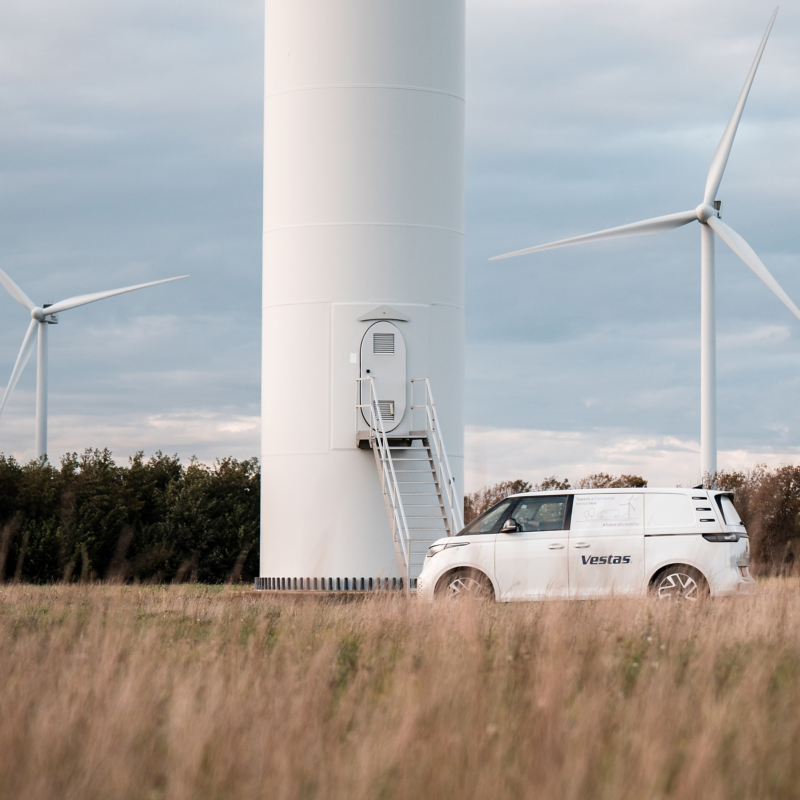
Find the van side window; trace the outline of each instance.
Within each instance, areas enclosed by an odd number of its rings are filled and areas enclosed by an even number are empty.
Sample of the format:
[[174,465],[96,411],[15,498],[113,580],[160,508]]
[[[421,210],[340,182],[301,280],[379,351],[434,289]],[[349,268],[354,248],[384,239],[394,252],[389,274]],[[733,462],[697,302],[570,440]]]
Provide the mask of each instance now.
[[730,526],[742,526],[743,523],[736,510],[732,500],[728,495],[718,495],[716,499],[719,506],[722,511],[726,524]]
[[504,520],[506,515],[512,504],[516,502],[516,499],[507,499],[488,510],[469,525],[462,530],[458,535],[477,534],[486,534],[496,532]]
[[559,497],[527,497],[520,500],[511,515],[518,524],[522,532],[535,531],[559,531],[564,529],[564,521],[569,496]]

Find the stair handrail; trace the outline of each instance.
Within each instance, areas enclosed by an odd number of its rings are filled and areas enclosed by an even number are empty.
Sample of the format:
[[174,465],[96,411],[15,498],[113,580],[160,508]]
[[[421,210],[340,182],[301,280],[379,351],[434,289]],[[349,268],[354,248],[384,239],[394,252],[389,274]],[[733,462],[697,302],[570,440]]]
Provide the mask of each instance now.
[[[430,386],[429,378],[411,378],[412,394],[412,415],[414,409],[424,409],[426,421],[426,430],[430,431],[429,441],[433,443],[440,475],[446,485],[445,493],[453,526],[449,535],[453,535],[464,528],[463,513],[459,504],[455,480],[449,462]],[[423,404],[414,404],[414,383],[424,383],[425,392],[425,400]]]
[[[382,488],[390,520],[399,565],[404,578],[404,590],[410,593],[410,534],[400,491],[373,377],[356,378],[356,414],[363,413],[364,409],[369,409],[370,444],[380,465]],[[367,404],[361,402],[363,398],[362,385],[366,381],[369,385],[369,400]]]

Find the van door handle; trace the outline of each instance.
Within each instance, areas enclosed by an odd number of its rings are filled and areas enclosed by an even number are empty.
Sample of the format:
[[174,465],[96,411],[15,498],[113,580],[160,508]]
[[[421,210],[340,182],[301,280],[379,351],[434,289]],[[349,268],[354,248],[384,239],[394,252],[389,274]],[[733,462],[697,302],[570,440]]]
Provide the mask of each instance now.
[[554,543],[549,545],[548,544],[548,549],[554,550],[557,549],[562,549],[564,548],[564,544],[560,543]]
[[591,546],[590,543],[581,542],[574,544],[574,547],[578,549],[582,549],[587,548]]

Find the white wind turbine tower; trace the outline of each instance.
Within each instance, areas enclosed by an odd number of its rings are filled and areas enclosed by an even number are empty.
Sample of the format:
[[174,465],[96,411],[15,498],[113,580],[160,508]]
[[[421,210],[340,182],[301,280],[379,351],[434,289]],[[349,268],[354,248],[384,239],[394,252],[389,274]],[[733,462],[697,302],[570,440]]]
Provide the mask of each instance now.
[[516,251],[494,257],[489,260],[494,260],[572,245],[610,239],[654,234],[673,229],[695,221],[701,222],[701,472],[704,482],[717,471],[716,401],[715,269],[714,256],[714,231],[800,320],[800,311],[773,277],[747,242],[720,219],[721,202],[716,198],[741,116],[757,69],[778,10],[777,7],[769,23],[731,117],[714,154],[708,175],[702,203],[693,210],[660,217]]
[[4,271],[0,268],[0,281],[12,297],[29,311],[32,319],[26,333],[8,384],[0,405],[0,415],[5,407],[33,351],[36,335],[38,331],[38,345],[35,454],[37,458],[47,453],[47,411],[48,325],[57,323],[57,314],[61,312],[117,295],[188,277],[185,275],[117,289],[72,297],[53,304],[36,305]]

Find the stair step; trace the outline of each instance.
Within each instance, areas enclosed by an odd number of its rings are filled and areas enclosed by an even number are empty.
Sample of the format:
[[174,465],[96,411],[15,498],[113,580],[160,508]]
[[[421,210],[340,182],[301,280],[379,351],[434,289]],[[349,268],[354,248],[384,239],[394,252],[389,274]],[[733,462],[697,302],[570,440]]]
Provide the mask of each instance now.
[[397,475],[403,474],[404,475],[418,475],[422,478],[427,478],[429,483],[436,481],[433,470],[421,469],[405,469],[401,466],[398,470],[395,466],[394,474]]
[[400,468],[395,468],[395,473],[406,473],[424,475],[433,476],[433,470],[408,469]]
[[417,533],[428,532],[441,532],[445,528],[414,528],[409,530],[409,532]]

